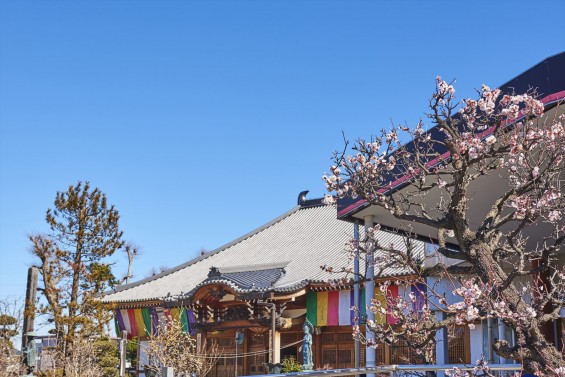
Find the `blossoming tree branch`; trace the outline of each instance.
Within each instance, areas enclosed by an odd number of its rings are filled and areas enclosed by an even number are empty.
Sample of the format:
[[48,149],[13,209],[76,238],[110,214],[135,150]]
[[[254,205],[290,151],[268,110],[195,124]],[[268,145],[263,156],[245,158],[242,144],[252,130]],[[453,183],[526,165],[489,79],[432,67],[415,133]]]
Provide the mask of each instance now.
[[[436,331],[462,324],[472,326],[478,321],[490,317],[500,319],[517,334],[515,345],[501,339],[494,340],[493,349],[499,356],[521,362],[527,371],[559,375],[565,359],[549,338],[547,328],[552,326],[565,302],[565,269],[558,259],[565,238],[564,203],[560,182],[563,178],[565,145],[564,116],[559,106],[544,114],[544,103],[536,99],[534,92],[515,95],[502,95],[500,90],[483,86],[478,99],[456,100],[454,86],[438,77],[436,88],[429,102],[428,118],[434,127],[427,130],[422,120],[415,127],[395,126],[368,140],[360,139],[351,144],[346,141],[344,151],[334,153],[334,164],[324,178],[329,195],[324,199],[329,205],[339,198],[350,197],[384,209],[403,226],[395,230],[406,233],[406,245],[381,245],[375,235],[381,231],[378,225],[368,231],[361,242],[351,241],[348,250],[352,255],[358,249],[361,255],[378,250],[374,261],[376,274],[388,267],[405,267],[414,272],[411,281],[426,284],[428,276],[438,276],[452,287],[455,302],[448,302],[435,285],[427,284],[425,305],[416,312],[410,309],[415,296],[394,299],[393,312],[398,321],[394,326],[372,322],[367,323],[378,342],[393,343],[401,339],[418,348],[427,362],[432,362]],[[433,230],[435,255],[420,256],[416,251],[412,230],[418,226]],[[374,300],[369,309],[381,314],[387,309]],[[484,183],[496,178],[496,190],[485,189]],[[479,201],[485,210],[477,216],[474,208]],[[425,258],[435,258],[435,264]],[[444,312],[442,317],[433,313]]]

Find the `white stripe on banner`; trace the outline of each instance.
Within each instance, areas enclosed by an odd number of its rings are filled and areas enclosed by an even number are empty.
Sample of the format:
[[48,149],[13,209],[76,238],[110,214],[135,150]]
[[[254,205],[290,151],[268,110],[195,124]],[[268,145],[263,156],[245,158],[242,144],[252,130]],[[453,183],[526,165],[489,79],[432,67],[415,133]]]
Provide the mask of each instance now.
[[351,313],[350,308],[350,299],[351,291],[345,290],[340,290],[339,293],[339,306],[338,317],[339,325],[351,325],[350,314]]
[[128,333],[129,334],[131,334],[131,325],[130,323],[127,309],[120,309],[121,315],[124,323],[125,329]]
[[406,307],[403,311],[404,315],[408,315],[410,312],[412,308],[412,304],[410,302],[410,298],[409,293],[410,295],[411,290],[410,286],[404,285],[399,285],[398,288],[398,292],[399,298],[404,299],[402,300],[407,301],[411,304],[406,305]]

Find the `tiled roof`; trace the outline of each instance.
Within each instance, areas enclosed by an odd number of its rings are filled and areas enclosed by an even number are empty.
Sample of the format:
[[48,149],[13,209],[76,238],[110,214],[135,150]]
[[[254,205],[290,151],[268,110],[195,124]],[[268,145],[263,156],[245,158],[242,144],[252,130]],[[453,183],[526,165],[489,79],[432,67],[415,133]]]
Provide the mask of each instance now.
[[[336,219],[336,206],[318,206],[304,207],[298,206],[259,228],[215,250],[181,265],[149,278],[117,288],[115,292],[108,292],[102,301],[120,303],[158,300],[168,296],[185,295],[210,278],[208,274],[212,266],[218,269],[224,282],[228,281],[242,289],[250,289],[249,284],[255,283],[256,288],[269,289],[281,292],[298,290],[310,283],[325,283],[340,276],[320,270],[320,266],[326,264],[338,269],[348,266],[350,262],[344,248],[345,243],[353,236],[353,224]],[[382,243],[402,244],[401,236],[381,231]],[[407,271],[395,268],[389,268],[384,271],[382,276],[406,275]],[[263,267],[264,272],[252,275],[243,272],[252,270],[254,265],[273,264],[270,268]],[[420,248],[423,254],[423,243]],[[282,270],[284,264],[284,274]]]
[[281,278],[285,271],[284,268],[289,262],[273,265],[261,265],[243,266],[236,269],[230,268],[223,268],[219,269],[215,267],[211,267],[208,277],[201,283],[197,285],[195,289],[205,285],[218,284],[225,284],[232,287],[236,291],[240,293],[255,292],[263,292],[273,288],[275,283]]

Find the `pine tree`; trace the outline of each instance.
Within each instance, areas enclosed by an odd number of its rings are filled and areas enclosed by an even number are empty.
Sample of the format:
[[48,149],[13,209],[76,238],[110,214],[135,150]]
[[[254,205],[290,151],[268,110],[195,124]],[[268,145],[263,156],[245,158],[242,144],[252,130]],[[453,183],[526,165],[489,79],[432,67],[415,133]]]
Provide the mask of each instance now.
[[104,324],[110,319],[107,309],[96,297],[117,282],[112,272],[112,265],[108,258],[124,246],[123,233],[118,227],[119,215],[113,205],[109,205],[105,194],[97,188],[91,189],[90,184],[79,182],[74,186],[69,186],[67,192],[57,192],[53,207],[46,211],[46,221],[50,228],[50,233],[29,236],[32,243],[32,254],[39,259],[39,269],[43,287],[39,289],[43,294],[46,303],[40,306],[39,312],[48,316],[54,324],[59,346],[67,356],[71,356],[73,351],[73,340],[79,337],[87,337],[103,333]]

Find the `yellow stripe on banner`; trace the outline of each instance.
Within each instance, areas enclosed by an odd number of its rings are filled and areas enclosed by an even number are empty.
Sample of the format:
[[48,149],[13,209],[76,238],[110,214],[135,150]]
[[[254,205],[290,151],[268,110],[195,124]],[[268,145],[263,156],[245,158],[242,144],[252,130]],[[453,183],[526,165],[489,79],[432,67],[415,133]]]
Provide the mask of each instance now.
[[317,325],[320,326],[327,326],[328,310],[328,292],[318,292],[317,295]]
[[143,319],[142,310],[140,309],[134,309],[134,315],[138,332],[138,336],[145,336],[146,334],[145,323]]
[[375,322],[378,324],[383,325],[387,323],[386,318],[386,298],[385,293],[381,291],[380,287],[376,286],[375,289],[375,306],[377,310],[375,313]]
[[180,319],[180,309],[178,308],[171,308],[171,316],[174,321],[179,321]]

